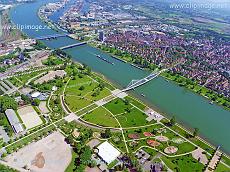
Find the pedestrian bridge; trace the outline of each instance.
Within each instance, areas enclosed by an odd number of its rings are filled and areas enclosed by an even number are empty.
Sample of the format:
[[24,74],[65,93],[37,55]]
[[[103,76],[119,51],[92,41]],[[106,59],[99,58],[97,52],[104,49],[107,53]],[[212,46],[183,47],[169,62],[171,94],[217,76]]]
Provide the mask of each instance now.
[[164,70],[162,70],[160,71],[154,72],[149,75],[146,77],[142,79],[138,80],[132,80],[125,89],[121,90],[125,92],[126,91],[132,90],[147,83],[160,75]]

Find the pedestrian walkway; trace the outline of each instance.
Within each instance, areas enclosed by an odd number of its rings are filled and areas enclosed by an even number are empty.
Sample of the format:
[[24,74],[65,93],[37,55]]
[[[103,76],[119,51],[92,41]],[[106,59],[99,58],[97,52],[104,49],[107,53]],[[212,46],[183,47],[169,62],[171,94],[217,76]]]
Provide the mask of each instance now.
[[219,148],[218,146],[212,158],[209,162],[204,172],[214,172],[216,167],[219,162],[221,158],[222,154],[219,150],[220,146]]
[[0,126],[0,134],[3,139],[4,142],[8,142],[10,139],[6,132],[2,126]]

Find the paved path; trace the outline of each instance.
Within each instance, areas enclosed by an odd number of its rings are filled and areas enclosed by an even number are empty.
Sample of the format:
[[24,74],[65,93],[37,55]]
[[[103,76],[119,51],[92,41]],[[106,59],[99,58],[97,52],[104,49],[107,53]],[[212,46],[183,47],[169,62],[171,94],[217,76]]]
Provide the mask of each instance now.
[[10,139],[6,132],[2,126],[0,126],[0,134],[2,137],[4,142],[8,142]]

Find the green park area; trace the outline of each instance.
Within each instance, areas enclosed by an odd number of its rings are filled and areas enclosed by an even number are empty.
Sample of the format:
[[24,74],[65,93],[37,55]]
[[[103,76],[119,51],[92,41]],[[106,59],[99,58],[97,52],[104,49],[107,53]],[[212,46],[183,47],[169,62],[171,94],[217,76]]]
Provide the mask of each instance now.
[[84,120],[94,124],[107,127],[111,127],[118,128],[119,126],[116,120],[113,116],[109,111],[102,107],[100,107],[94,110],[95,111],[90,112],[85,115],[84,116],[83,118]]
[[[56,79],[47,84],[57,86],[57,90],[50,92],[50,96],[47,102],[47,106],[50,110],[48,123],[37,127],[31,130],[25,136],[9,142],[13,143],[5,146],[7,153],[12,153],[32,142],[36,141],[48,135],[57,129],[66,137],[66,142],[74,147],[72,154],[72,160],[66,171],[72,171],[77,167],[76,163],[82,155],[84,157],[84,152],[88,151],[87,156],[91,154],[88,147],[84,147],[93,139],[97,139],[101,142],[107,141],[124,154],[129,155],[132,159],[137,161],[136,152],[141,149],[151,155],[150,161],[162,161],[166,166],[174,171],[203,171],[205,166],[193,157],[192,153],[200,146],[209,161],[214,151],[215,150],[180,127],[171,120],[165,119],[157,121],[153,119],[149,121],[147,119],[149,114],[145,112],[148,108],[145,104],[134,98],[129,95],[123,98],[118,98],[118,95],[114,95],[110,92],[116,88],[99,75],[89,72],[86,67],[82,68],[75,64],[65,66],[65,70],[68,74],[62,79]],[[30,79],[40,74],[45,71],[27,73],[12,78],[17,82],[24,84]],[[224,172],[229,169],[220,162],[216,170],[218,172]],[[72,117],[73,113],[80,118],[71,122],[67,122],[66,118]],[[35,88],[40,88],[40,86],[29,83]],[[115,164],[111,163],[109,167]]]
[[46,69],[42,70],[32,70],[26,71],[21,74],[14,77],[19,82],[22,84],[24,84],[30,80],[30,79],[35,78],[36,78],[37,75],[39,78],[39,75],[47,71]]
[[69,81],[65,89],[65,102],[71,111],[75,112],[80,110],[93,103],[97,101],[110,95],[110,90],[101,83],[100,83],[86,75],[84,75],[79,73]]
[[204,167],[205,167],[204,165],[200,163],[196,160],[189,154],[190,155],[185,155],[185,156],[169,158],[164,156],[161,157],[161,160],[171,169],[175,171],[189,171],[198,172],[203,171]]

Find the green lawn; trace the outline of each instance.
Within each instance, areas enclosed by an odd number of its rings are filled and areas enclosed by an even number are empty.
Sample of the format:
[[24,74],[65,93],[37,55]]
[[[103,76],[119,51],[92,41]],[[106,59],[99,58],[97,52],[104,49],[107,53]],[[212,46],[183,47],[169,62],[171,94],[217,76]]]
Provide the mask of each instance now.
[[65,101],[68,106],[69,107],[71,111],[76,112],[76,111],[81,109],[93,103],[92,101],[85,98],[83,98],[75,96],[65,96]]
[[200,163],[196,160],[190,155],[187,155],[185,156],[173,158],[168,158],[164,156],[161,157],[161,158],[165,163],[168,167],[174,171],[187,172],[202,172],[202,170],[204,167],[204,165]]
[[13,85],[18,87],[22,85],[24,83],[19,82],[16,78],[17,77],[12,77],[8,79]]
[[158,152],[154,150],[147,147],[143,148],[144,151],[148,153],[153,157],[157,155],[158,153]]
[[176,154],[181,154],[190,152],[196,149],[197,148],[190,143],[186,142],[185,142],[181,144],[171,143],[170,145],[174,146],[178,148],[178,150]]
[[131,103],[137,107],[142,110],[143,110],[147,107],[145,105],[134,98],[129,96],[125,98],[131,102],[129,103]]
[[102,107],[100,107],[96,109],[88,114],[87,114],[82,118],[85,120],[92,123],[103,126],[110,127],[119,127],[119,126],[117,122],[109,112]]
[[97,107],[99,107],[95,104],[91,104],[91,105],[85,108],[84,108],[76,113],[78,116],[82,115],[92,110]]
[[121,132],[118,132],[114,133],[113,131],[112,135],[111,139],[110,137],[108,141],[118,149],[124,153],[126,153],[126,147],[124,142],[123,139]]
[[229,168],[224,165],[220,163],[219,163],[215,171],[216,172],[230,172],[230,168]]
[[[69,108],[74,112],[83,108],[91,104],[95,101],[97,101],[109,95],[110,95],[110,91],[108,89],[104,88],[103,90],[99,90],[98,85],[99,84],[95,82],[90,78],[86,76],[82,76],[81,78],[78,76],[76,76],[74,80],[70,80],[66,88],[65,93],[65,101]],[[96,92],[98,94],[93,94]]]
[[131,111],[131,112],[123,114],[124,115],[120,115],[116,117],[119,121],[120,122],[122,127],[126,128],[127,127],[134,127],[146,125],[151,124],[146,120],[147,116],[147,115],[138,110],[139,109],[133,108]]
[[19,76],[16,77],[22,82],[25,83],[30,79],[48,70],[40,70],[42,71],[31,72],[33,73],[26,74]]
[[99,89],[96,90],[91,93],[86,95],[85,97],[94,101],[97,101],[106,97],[110,95],[111,94],[109,90],[108,89],[104,89],[98,92],[100,93],[96,96],[93,96],[93,93],[97,91]]
[[[98,84],[94,82],[92,82],[92,80],[86,77],[82,77],[84,78],[78,78],[75,80],[70,80],[66,88],[65,93],[67,95],[74,95],[83,96],[91,91],[96,88]],[[83,86],[85,88],[82,90],[78,89],[81,87]]]
[[131,109],[132,107],[132,105],[128,104],[127,106],[122,99],[117,98],[117,99],[114,100],[106,104],[105,107],[109,110],[115,115],[120,114],[126,112],[127,107],[128,108]]

